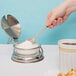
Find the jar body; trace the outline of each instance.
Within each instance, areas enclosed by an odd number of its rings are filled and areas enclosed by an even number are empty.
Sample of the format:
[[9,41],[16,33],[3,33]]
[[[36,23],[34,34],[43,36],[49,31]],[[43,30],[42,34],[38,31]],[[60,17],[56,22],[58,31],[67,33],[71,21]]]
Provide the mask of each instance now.
[[14,51],[19,54],[26,55],[34,54],[38,52],[39,52],[40,48],[41,47],[36,47],[38,48],[30,49],[23,49],[15,48]]
[[[39,52],[39,51],[41,47],[42,46],[37,43],[33,44],[30,42],[30,45],[27,40],[26,42],[18,43],[17,42],[14,46],[14,51],[19,54],[26,55],[34,54],[38,52]],[[35,46],[31,46],[33,45],[37,45]],[[27,45],[26,46],[26,44],[27,44]]]
[[59,68],[61,72],[65,73],[69,71],[71,69],[76,69],[76,40],[74,39],[63,39],[65,40],[60,40],[59,43]]
[[27,50],[14,47],[14,49],[11,59],[16,62],[23,63],[31,63],[38,62],[44,59],[43,52],[43,50],[41,46],[33,49],[29,49]]

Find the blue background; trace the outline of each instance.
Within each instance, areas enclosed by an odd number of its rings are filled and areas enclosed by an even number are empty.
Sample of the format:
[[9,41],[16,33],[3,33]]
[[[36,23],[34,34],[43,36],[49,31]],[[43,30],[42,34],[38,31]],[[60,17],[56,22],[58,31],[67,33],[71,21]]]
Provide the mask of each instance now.
[[[46,18],[47,14],[54,8],[63,2],[65,0],[0,0],[0,21],[3,15],[5,15],[10,14],[16,17],[20,23],[22,30],[22,32],[19,38],[20,43],[21,42],[28,38],[32,37],[38,32],[45,26]],[[57,44],[58,40],[63,39],[76,39],[76,13],[72,13],[66,22],[64,23],[60,26],[58,26],[53,29],[48,29],[41,35],[37,38],[37,41],[42,44]],[[7,42],[8,38],[8,37],[4,31],[2,29],[0,25],[0,42],[1,44],[5,44]]]

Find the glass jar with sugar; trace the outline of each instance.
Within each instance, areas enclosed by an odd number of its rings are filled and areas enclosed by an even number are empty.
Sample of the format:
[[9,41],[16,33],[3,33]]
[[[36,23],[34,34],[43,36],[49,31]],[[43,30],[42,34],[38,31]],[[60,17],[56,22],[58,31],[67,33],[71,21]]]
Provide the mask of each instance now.
[[44,58],[43,55],[43,50],[39,44],[35,42],[33,44],[31,41],[27,40],[25,42],[19,43],[14,45],[14,52],[12,56],[12,60],[19,62],[24,62],[22,63],[29,62],[36,62],[42,60]]

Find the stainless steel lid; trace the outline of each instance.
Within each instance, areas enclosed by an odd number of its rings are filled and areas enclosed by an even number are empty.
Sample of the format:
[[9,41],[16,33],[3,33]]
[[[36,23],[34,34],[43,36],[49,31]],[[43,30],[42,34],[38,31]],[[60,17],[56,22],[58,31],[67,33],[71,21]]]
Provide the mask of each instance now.
[[8,14],[6,17],[5,14],[2,18],[1,23],[3,30],[8,34],[10,38],[14,40],[14,41],[17,40],[21,33],[21,28],[19,22],[16,18],[11,15]]

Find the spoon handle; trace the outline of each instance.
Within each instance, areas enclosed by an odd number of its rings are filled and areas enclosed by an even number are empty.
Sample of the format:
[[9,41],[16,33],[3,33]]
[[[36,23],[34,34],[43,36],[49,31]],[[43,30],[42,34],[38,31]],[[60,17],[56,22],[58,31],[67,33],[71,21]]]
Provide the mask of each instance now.
[[39,31],[33,38],[35,39],[44,32],[47,28],[48,27],[45,27]]

